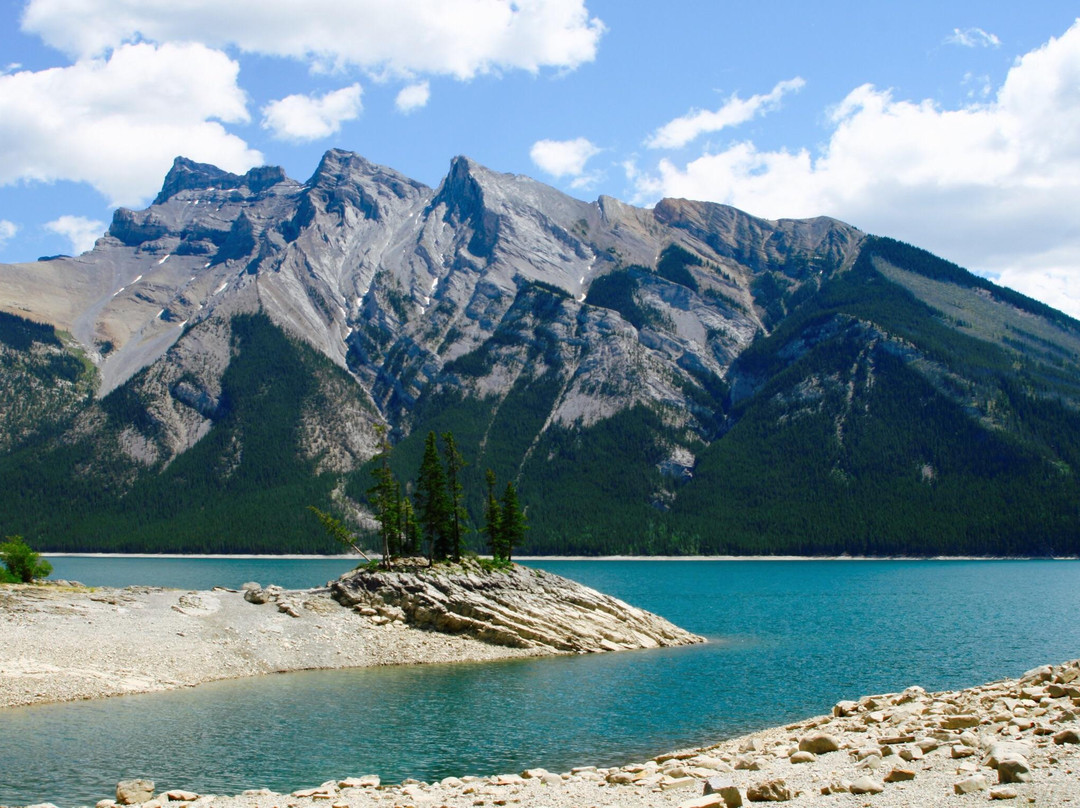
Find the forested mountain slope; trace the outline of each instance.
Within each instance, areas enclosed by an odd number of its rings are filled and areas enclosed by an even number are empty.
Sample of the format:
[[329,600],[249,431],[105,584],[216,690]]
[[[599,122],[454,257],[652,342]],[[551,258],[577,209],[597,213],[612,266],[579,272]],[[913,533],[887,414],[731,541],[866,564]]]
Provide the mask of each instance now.
[[832,219],[767,221],[715,204],[666,199],[649,211],[606,198],[584,203],[525,177],[498,174],[460,157],[436,190],[349,153],[333,150],[305,184],[268,167],[240,176],[178,158],[151,208],[117,212],[108,234],[84,256],[0,267],[0,425],[0,529],[50,549],[291,552],[333,549],[305,507],[312,504],[368,528],[369,465],[387,428],[397,477],[414,479],[427,433],[451,431],[467,462],[464,481],[471,520],[482,522],[484,471],[517,484],[531,526],[525,551],[538,552],[1061,554],[1080,552],[1080,322],[908,245],[873,237]]

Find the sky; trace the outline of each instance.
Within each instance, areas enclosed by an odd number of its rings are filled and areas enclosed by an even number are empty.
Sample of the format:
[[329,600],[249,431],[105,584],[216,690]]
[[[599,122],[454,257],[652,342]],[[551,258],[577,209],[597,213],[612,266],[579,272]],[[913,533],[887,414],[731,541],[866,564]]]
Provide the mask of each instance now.
[[307,180],[328,148],[344,148],[435,187],[461,153],[497,171],[529,175],[587,201],[604,194],[646,207],[667,196],[722,202],[769,219],[833,216],[874,234],[900,238],[1080,318],[1080,8],[1074,2],[975,0],[739,2],[724,0],[462,0],[0,0],[0,263],[89,250],[118,207],[144,208],[156,194],[178,154],[238,173],[261,164],[281,165],[294,179]]

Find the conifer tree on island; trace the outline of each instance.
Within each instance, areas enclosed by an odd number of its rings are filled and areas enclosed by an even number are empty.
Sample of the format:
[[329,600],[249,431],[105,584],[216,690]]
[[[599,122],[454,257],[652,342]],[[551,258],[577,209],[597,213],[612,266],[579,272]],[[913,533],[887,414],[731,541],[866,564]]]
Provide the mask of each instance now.
[[525,532],[528,528],[524,514],[519,505],[516,489],[512,481],[508,483],[503,495],[500,519],[500,542],[503,553],[502,557],[507,561],[511,560],[513,549],[523,546]]
[[461,562],[462,540],[465,531],[464,522],[469,518],[462,501],[463,487],[459,479],[461,471],[466,464],[454,440],[452,433],[448,432],[442,434],[445,449],[447,492],[450,508],[449,530],[450,528],[449,554],[455,562]]
[[450,556],[451,504],[447,492],[446,476],[438,453],[435,433],[431,431],[425,441],[425,449],[416,485],[416,504],[423,541],[427,542],[429,561],[442,560]]
[[485,476],[487,487],[487,497],[485,505],[485,524],[484,531],[488,539],[489,548],[493,557],[497,561],[504,559],[506,555],[502,545],[501,522],[501,507],[495,493],[496,479],[494,472],[488,468]]

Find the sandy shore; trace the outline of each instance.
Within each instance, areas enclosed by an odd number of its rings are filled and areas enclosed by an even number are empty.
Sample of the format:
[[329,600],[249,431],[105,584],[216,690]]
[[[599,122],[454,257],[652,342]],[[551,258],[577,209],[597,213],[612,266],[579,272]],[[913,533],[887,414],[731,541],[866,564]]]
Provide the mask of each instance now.
[[[234,796],[200,795],[180,790],[125,796],[147,808],[485,808],[497,805],[518,808],[728,808],[757,801],[782,801],[794,806],[836,806],[840,808],[893,808],[977,805],[993,800],[1013,805],[1070,808],[1080,803],[1080,660],[1063,665],[1036,669],[1015,680],[1006,680],[954,692],[928,693],[916,686],[895,694],[872,696],[836,705],[832,714],[726,741],[710,747],[673,752],[648,761],[609,769],[586,767],[559,774],[540,769],[488,777],[451,777],[437,783],[380,784],[377,774],[359,774],[284,794],[259,789]],[[111,795],[104,795],[97,808],[116,808]]]
[[534,655],[540,651],[493,646],[471,638],[411,629],[399,621],[361,615],[334,602],[325,590],[284,592],[281,601],[256,605],[246,601],[241,593],[222,589],[194,592],[147,587],[87,588],[52,586],[0,586],[0,708],[52,701],[67,701],[190,686],[214,680],[285,671],[439,662],[475,661]]

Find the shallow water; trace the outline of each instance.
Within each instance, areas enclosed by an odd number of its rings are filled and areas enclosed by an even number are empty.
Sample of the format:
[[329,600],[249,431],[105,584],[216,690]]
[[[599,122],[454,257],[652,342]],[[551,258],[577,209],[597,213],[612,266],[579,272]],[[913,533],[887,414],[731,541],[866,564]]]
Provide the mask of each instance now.
[[[608,765],[642,759],[674,747],[702,744],[829,710],[837,700],[919,684],[931,690],[961,687],[1020,673],[1034,665],[1080,657],[1080,562],[894,562],[770,561],[764,562],[550,561],[532,563],[623,598],[710,638],[710,644],[693,648],[477,664],[289,674],[217,683],[184,691],[0,711],[0,805],[49,800],[60,805],[85,804],[110,795],[118,779],[145,775],[164,788],[183,787],[206,793],[234,793],[261,785],[285,791],[339,777],[377,772],[386,780],[507,772],[538,766],[557,771],[584,764]],[[147,583],[198,588],[256,580],[300,587],[325,583],[328,563],[350,568],[350,561],[103,559],[53,559],[57,576],[101,584]],[[197,574],[179,579],[178,567]],[[140,576],[122,581],[121,570]]]

